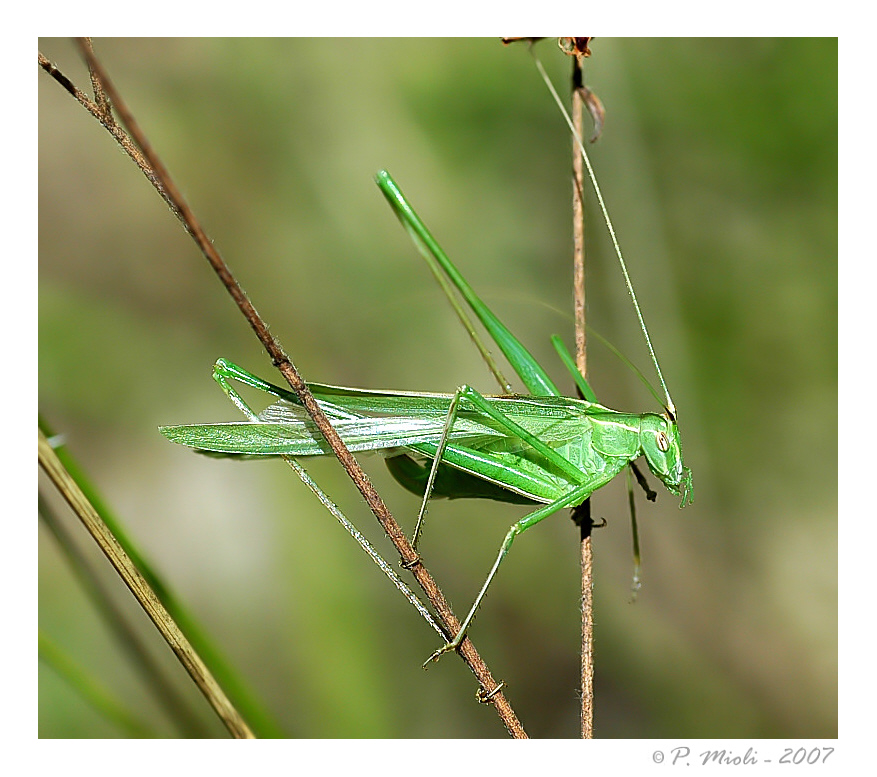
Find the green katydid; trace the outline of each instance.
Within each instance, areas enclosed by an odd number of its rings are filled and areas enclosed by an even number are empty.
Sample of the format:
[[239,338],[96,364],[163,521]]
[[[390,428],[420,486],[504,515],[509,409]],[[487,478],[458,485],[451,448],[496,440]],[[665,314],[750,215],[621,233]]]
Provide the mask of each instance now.
[[[664,413],[624,413],[601,406],[581,374],[573,373],[585,399],[563,397],[537,361],[478,297],[428,231],[387,172],[379,172],[375,181],[427,261],[444,273],[487,330],[529,391],[529,395],[484,396],[465,384],[453,395],[360,389],[308,384],[316,399],[351,452],[383,450],[390,472],[405,487],[424,497],[411,545],[416,549],[428,501],[432,496],[486,498],[507,502],[542,505],[510,527],[492,567],[457,635],[429,658],[434,659],[460,645],[483,598],[516,536],[563,508],[577,506],[641,456],[670,492],[681,497],[681,507],[691,501],[691,471],[684,466],[674,407],[661,377],[667,400]],[[218,455],[304,457],[332,452],[292,392],[266,382],[222,358],[214,366],[214,377],[229,397],[250,418],[248,422],[161,427],[161,431],[169,440]],[[257,416],[231,385],[231,379],[266,392],[279,399]],[[641,323],[642,318],[625,268],[624,274]],[[571,361],[558,339],[554,341],[568,365]],[[661,371],[649,345],[659,376]]]

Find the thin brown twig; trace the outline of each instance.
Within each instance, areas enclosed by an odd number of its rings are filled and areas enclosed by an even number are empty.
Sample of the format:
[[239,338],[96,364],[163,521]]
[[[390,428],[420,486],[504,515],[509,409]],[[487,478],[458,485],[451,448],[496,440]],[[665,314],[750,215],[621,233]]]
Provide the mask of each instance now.
[[[112,114],[112,107],[108,97],[105,93],[100,79],[94,71],[89,67],[89,73],[96,106],[109,124],[115,124],[115,120]],[[85,45],[93,55],[93,48],[91,38],[87,37],[82,39],[84,47]]]
[[[581,611],[582,615],[581,644],[581,735],[583,739],[593,739],[593,686],[594,668],[593,645],[593,560],[591,540],[592,522],[590,512],[590,500],[586,500],[575,512],[575,520],[580,525],[581,591]],[[573,170],[574,308],[576,355],[577,366],[583,377],[587,378],[587,346],[585,316],[585,260],[583,194],[583,160],[574,138],[573,143]],[[575,130],[579,137],[583,137],[583,111],[584,103],[581,91],[582,71],[580,56],[572,56],[572,118]]]
[[97,102],[93,101],[83,92],[79,89],[51,62],[42,53],[38,52],[38,65],[58,83],[92,115],[110,134],[135,163],[179,218],[181,217],[168,197],[152,169],[146,161],[143,155],[127,134],[115,121],[110,111],[105,113]]
[[[567,37],[558,39],[559,48],[572,57],[573,204],[572,210],[574,247],[573,256],[573,276],[576,365],[582,376],[587,380],[587,349],[585,307],[585,261],[583,195],[583,158],[579,151],[577,139],[583,137],[583,108],[587,108],[594,121],[595,129],[591,142],[598,138],[603,125],[603,108],[598,98],[583,85],[581,61],[591,53],[588,47],[591,37]],[[589,498],[572,510],[572,519],[580,528],[581,602],[582,625],[581,638],[581,736],[585,739],[593,738],[593,684],[594,670],[593,647],[593,564],[591,534],[593,527]],[[556,100],[560,102],[540,62],[536,57],[536,64]],[[524,40],[532,45],[542,38],[502,38],[503,44]]]
[[[320,408],[304,380],[256,310],[179,192],[161,161],[155,153],[87,42],[79,40],[80,48],[93,78],[116,112],[127,134],[114,122],[108,122],[97,105],[82,94],[56,67],[40,54],[38,63],[84,106],[113,136],[133,159],[169,205],[193,238],[262,344],[328,443],[399,553],[404,565],[410,569],[434,608],[448,635],[457,633],[460,624],[438,586],[422,563],[374,487]],[[510,734],[516,738],[526,738],[526,734],[504,694],[496,692],[498,685],[467,636],[458,651],[480,683],[480,691],[495,708]]]

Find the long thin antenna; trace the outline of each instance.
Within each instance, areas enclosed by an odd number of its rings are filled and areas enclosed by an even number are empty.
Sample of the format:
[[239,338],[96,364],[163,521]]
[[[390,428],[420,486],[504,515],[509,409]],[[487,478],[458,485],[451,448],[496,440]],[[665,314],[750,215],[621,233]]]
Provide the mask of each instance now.
[[537,68],[565,119],[582,154],[593,187],[606,224],[631,298],[652,359],[660,382],[667,400],[667,410],[674,419],[676,415],[676,411],[665,382],[629,276],[627,268],[612,223],[593,169],[584,145],[579,135],[575,130],[573,123],[563,103],[553,85],[541,62],[531,48],[530,52],[534,59]]

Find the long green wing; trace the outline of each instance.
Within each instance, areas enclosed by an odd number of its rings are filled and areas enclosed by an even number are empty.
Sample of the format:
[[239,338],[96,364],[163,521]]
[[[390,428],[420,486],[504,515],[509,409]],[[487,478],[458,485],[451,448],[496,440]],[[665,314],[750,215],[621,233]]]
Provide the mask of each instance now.
[[[452,397],[445,395],[362,390],[313,384],[311,389],[346,444],[353,452],[402,448],[429,458],[435,455]],[[451,466],[537,501],[550,501],[569,487],[568,479],[548,466],[528,445],[482,413],[460,408],[442,460]],[[257,456],[285,455],[300,456],[328,454],[330,449],[301,406],[281,399],[262,412],[256,422],[161,427],[161,433],[171,440],[200,450],[222,454]],[[576,447],[591,432],[591,415],[615,412],[597,405],[563,397],[487,397],[506,416],[551,445]]]
[[[451,396],[435,394],[406,394],[329,387],[315,384],[312,389],[344,442],[353,451],[367,451],[438,442],[443,430]],[[301,406],[282,400],[273,404],[260,414],[258,422],[240,422],[160,427],[161,433],[171,441],[202,450],[228,454],[305,456],[329,454],[331,450]],[[587,404],[564,398],[513,398],[497,397],[488,399],[501,407],[503,413],[530,431],[549,441],[566,442],[577,436],[576,417],[580,417]],[[453,441],[466,441],[477,448],[488,441],[507,440],[506,449],[516,448],[515,441],[491,419],[472,411],[460,410],[450,437]]]

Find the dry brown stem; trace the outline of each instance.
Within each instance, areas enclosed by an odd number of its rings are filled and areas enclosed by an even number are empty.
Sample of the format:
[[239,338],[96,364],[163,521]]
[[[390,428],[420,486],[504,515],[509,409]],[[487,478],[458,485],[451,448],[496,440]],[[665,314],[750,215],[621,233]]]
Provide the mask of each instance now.
[[[581,641],[581,735],[585,740],[593,737],[593,685],[594,669],[593,646],[593,560],[592,555],[590,501],[586,500],[575,512],[575,520],[580,525],[581,589],[581,606],[582,618]],[[577,366],[583,377],[587,378],[587,348],[585,314],[585,258],[583,196],[583,159],[573,138],[573,173],[574,307],[576,358]],[[575,130],[579,137],[583,137],[583,108],[581,56],[574,56],[572,82],[572,118]]]

